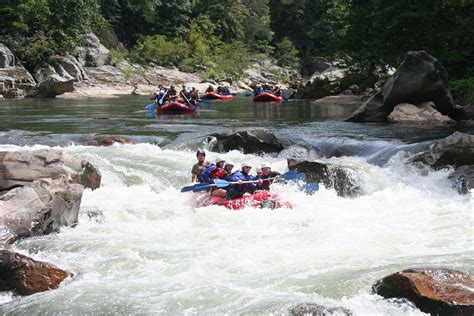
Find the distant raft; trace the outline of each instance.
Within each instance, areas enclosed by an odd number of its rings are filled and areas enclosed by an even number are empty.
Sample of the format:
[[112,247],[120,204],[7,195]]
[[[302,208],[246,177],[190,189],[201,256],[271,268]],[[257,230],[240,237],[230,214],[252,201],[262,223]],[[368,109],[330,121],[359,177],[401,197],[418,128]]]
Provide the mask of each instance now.
[[189,105],[183,100],[180,100],[176,101],[168,101],[163,104],[163,105],[158,107],[157,110],[157,114],[191,114],[195,112],[198,105],[197,102],[193,101],[190,102],[191,105]]
[[254,96],[253,101],[256,102],[282,102],[283,100],[284,99],[280,96],[277,96],[273,94],[266,92],[264,92]]
[[202,97],[203,99],[212,100],[232,100],[233,98],[233,96],[231,95],[224,95],[218,94],[214,92],[208,92]]

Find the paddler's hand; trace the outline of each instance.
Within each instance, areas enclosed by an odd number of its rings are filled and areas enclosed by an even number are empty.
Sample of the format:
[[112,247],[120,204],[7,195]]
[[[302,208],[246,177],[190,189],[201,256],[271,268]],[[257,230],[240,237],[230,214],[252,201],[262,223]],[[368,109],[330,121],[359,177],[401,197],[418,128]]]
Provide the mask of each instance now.
[[258,182],[256,182],[260,185],[262,185],[263,184],[263,180],[262,179],[258,179]]
[[242,185],[242,180],[239,180],[237,181],[239,185]]

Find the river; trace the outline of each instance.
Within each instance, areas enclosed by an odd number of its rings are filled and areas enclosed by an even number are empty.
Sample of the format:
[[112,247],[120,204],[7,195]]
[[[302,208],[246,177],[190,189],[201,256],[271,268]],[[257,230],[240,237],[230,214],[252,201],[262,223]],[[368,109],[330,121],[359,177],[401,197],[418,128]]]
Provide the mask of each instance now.
[[[40,99],[0,100],[0,150],[33,149],[60,146],[72,155],[89,160],[102,172],[102,187],[96,191],[84,191],[78,225],[61,229],[59,233],[24,240],[14,244],[14,250],[78,274],[58,289],[23,297],[14,297],[7,292],[0,295],[0,313],[8,315],[25,314],[149,314],[164,313],[215,314],[281,314],[300,302],[346,307],[358,315],[422,315],[419,310],[402,300],[385,300],[369,291],[375,281],[393,272],[416,267],[447,267],[474,273],[473,229],[474,225],[474,200],[471,194],[459,196],[446,178],[450,170],[434,171],[428,168],[419,168],[407,163],[411,151],[426,147],[433,140],[448,136],[455,130],[473,133],[467,128],[425,128],[384,124],[357,124],[342,121],[355,109],[350,106],[327,106],[306,101],[291,101],[280,104],[254,104],[247,96],[238,96],[234,101],[205,104],[195,115],[150,117],[142,110],[147,101],[146,97],[129,96],[113,99],[55,100]],[[180,188],[189,183],[191,166],[195,161],[195,150],[206,145],[203,139],[209,133],[250,126],[266,127],[278,136],[294,142],[318,147],[325,156],[320,160],[352,168],[363,193],[355,198],[339,198],[334,191],[323,187],[314,195],[306,195],[289,185],[275,185],[274,190],[295,205],[293,209],[245,209],[233,212],[218,206],[195,208],[190,193],[180,193]],[[257,166],[267,161],[275,171],[286,172],[286,154],[259,156],[232,151],[221,155],[239,164],[245,160]],[[109,147],[92,147],[83,145],[96,134],[119,134],[137,141],[138,145],[116,145]],[[207,160],[214,160],[218,153],[208,152]],[[342,157],[331,155],[337,149]]]

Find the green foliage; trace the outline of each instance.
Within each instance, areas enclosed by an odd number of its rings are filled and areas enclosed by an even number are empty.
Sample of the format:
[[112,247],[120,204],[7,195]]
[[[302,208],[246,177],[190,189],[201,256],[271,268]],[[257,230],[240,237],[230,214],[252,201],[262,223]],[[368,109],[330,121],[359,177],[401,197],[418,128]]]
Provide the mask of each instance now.
[[111,49],[109,52],[110,60],[111,58],[111,63],[114,65],[120,65],[125,61],[126,55],[123,51],[120,51],[115,49]]
[[458,80],[453,80],[448,83],[451,89],[454,99],[457,103],[464,104],[474,104],[474,77]]
[[163,35],[156,35],[154,36],[146,36],[139,40],[133,51],[131,56],[133,61],[141,63],[153,62],[161,65],[171,64],[177,65],[188,56],[188,44],[178,38],[170,41]]
[[276,43],[276,47],[275,51],[273,55],[278,61],[281,66],[285,66],[296,67],[299,63],[299,56],[298,58],[299,52],[295,47],[292,41],[288,37],[284,37],[282,40]]

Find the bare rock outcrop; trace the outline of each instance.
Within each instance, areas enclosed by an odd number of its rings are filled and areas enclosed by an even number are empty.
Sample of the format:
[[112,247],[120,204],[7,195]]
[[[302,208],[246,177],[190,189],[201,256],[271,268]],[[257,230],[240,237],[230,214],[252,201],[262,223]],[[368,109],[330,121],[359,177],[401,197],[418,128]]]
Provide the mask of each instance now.
[[110,63],[109,50],[104,46],[100,42],[100,41],[96,35],[90,32],[86,37],[84,44],[76,49],[75,55],[77,59],[82,66],[91,67],[98,67],[106,65]]
[[91,146],[111,146],[115,143],[124,144],[135,144],[136,142],[129,140],[126,139],[121,136],[115,135],[105,135],[101,136],[98,136],[93,138],[93,139],[86,142],[86,145]]
[[16,59],[15,57],[9,48],[4,45],[5,44],[0,43],[0,68],[5,68],[14,67],[16,63]]
[[30,295],[36,293],[58,288],[63,281],[68,278],[74,275],[51,264],[35,260],[24,255],[0,248],[0,291],[12,291],[16,294],[21,295]]
[[455,120],[446,115],[441,114],[440,112],[435,109],[435,104],[432,102],[425,102],[417,105],[406,103],[399,104],[395,106],[394,110],[388,115],[388,121],[394,123],[404,123],[424,125],[440,125],[455,124],[456,122]]
[[470,274],[454,270],[446,269],[408,269],[390,275],[377,282],[373,288],[376,293],[386,298],[404,298],[410,300],[422,311],[434,315],[474,315],[474,277]]

